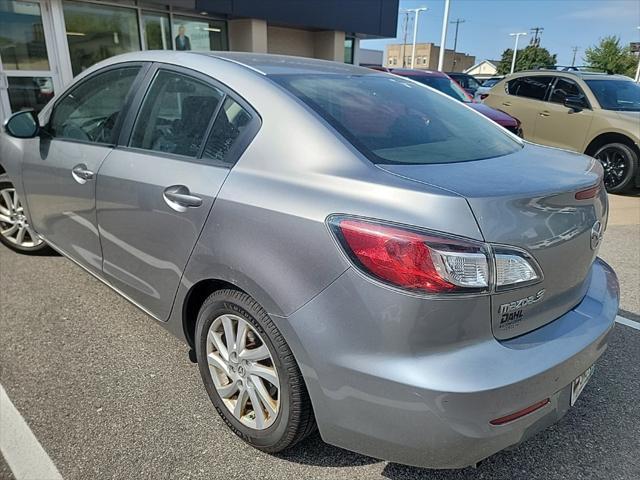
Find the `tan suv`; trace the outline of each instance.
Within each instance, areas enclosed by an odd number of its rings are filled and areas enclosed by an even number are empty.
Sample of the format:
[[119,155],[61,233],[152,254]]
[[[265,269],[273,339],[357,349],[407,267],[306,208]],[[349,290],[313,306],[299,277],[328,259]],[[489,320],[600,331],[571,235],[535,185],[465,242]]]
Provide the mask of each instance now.
[[605,170],[605,185],[608,191],[614,193],[640,186],[640,170],[638,166],[640,155],[640,86],[627,77],[617,75],[580,71],[537,70],[522,72],[508,76],[493,87],[485,99],[484,103],[519,119],[522,123],[524,138],[532,142],[584,153],[600,160]]

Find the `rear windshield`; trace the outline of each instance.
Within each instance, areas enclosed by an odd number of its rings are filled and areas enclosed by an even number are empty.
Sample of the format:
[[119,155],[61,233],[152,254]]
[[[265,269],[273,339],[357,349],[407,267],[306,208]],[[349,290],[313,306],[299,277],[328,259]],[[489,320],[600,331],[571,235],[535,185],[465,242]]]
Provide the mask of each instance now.
[[464,106],[459,102],[421,85],[397,76],[373,73],[361,75],[316,74],[272,75],[271,78],[305,103],[325,119],[374,163],[397,164],[429,164],[471,161],[506,155],[522,148],[522,144],[513,138],[498,126]]

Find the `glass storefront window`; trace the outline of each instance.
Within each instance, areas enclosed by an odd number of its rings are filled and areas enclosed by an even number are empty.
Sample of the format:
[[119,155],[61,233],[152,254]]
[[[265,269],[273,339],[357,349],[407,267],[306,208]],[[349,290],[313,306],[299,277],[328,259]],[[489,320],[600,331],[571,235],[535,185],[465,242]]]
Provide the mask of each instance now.
[[2,61],[2,65],[5,70],[49,70],[49,65],[40,8],[39,4],[31,2],[0,0],[0,23],[2,27],[0,31],[0,57]]
[[354,39],[352,38],[346,38],[344,42],[344,62],[349,64],[353,64],[354,60]]
[[23,109],[33,108],[38,113],[54,95],[53,83],[51,78],[47,77],[10,77],[8,80],[8,93],[11,111],[16,112]]
[[139,29],[136,10],[122,7],[115,7],[93,4],[64,1],[64,12],[66,32],[73,72],[74,76],[101,60],[123,53],[140,50],[140,42]]
[[184,17],[173,15],[173,32],[175,36],[174,41],[176,50],[203,50],[207,51],[216,50],[227,50],[227,37],[226,24],[224,21],[220,21],[205,19],[200,19],[193,17]]
[[143,32],[145,40],[146,49],[151,50],[161,50],[172,49],[171,33],[169,19],[168,15],[160,13],[144,12],[143,11],[142,16]]

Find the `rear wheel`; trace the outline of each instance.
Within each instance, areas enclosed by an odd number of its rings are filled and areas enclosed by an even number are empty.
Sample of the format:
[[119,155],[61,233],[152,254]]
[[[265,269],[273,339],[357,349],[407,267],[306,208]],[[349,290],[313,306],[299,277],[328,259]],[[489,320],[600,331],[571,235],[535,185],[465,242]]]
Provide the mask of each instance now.
[[604,182],[606,190],[611,193],[618,193],[626,190],[633,185],[633,180],[638,167],[638,157],[635,151],[627,145],[620,143],[610,143],[600,147],[593,156],[600,161],[604,169]]
[[196,353],[200,372],[208,394],[217,411],[232,430],[250,445],[267,452],[278,452],[290,447],[304,438],[315,429],[315,422],[310,402],[302,376],[292,353],[284,339],[264,309],[248,295],[240,291],[227,289],[215,292],[208,297],[200,309],[195,333]]
[[7,174],[0,174],[0,242],[12,249],[21,253],[42,253],[49,250],[49,248],[31,227],[25,215],[24,208],[18,195],[13,185],[9,180]]

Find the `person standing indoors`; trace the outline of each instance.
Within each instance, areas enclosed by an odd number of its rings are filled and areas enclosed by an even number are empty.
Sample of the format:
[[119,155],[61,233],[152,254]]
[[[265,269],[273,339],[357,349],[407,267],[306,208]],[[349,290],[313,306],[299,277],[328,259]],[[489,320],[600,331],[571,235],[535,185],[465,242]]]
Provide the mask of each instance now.
[[175,39],[176,50],[191,50],[191,46],[189,37],[185,35],[185,29],[184,25],[180,25],[178,30],[178,34]]

